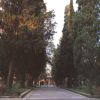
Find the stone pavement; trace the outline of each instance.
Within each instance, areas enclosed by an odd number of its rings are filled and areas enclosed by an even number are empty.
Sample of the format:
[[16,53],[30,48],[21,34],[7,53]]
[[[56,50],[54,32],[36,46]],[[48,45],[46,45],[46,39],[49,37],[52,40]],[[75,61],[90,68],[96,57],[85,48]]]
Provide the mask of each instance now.
[[24,99],[18,98],[0,98],[0,100],[22,100]]
[[27,100],[99,100],[94,98],[89,98],[75,93],[68,91],[64,89],[57,88],[51,87],[40,87],[42,88],[38,88],[34,90],[27,95],[25,95],[27,96],[22,99]]
[[43,86],[41,87],[39,87],[32,91],[23,98],[0,98],[0,100],[100,100],[100,99],[90,98],[83,96],[82,95],[71,92],[64,89],[57,88],[52,86],[47,86],[49,87],[45,86],[46,87]]

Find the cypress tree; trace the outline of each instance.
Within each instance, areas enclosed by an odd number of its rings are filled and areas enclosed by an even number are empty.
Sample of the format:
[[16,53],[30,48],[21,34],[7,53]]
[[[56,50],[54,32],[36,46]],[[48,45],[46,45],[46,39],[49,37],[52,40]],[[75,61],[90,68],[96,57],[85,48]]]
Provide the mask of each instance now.
[[73,17],[74,13],[73,6],[73,0],[70,0],[70,5],[66,6],[65,11],[65,18],[64,22],[65,21],[63,30],[63,34],[59,48],[59,55],[58,57],[57,55],[58,59],[56,62],[56,72],[55,76],[58,83],[59,82],[60,85],[63,84],[66,78],[68,79],[68,82],[66,84],[69,86],[67,87],[72,87],[73,83],[73,79],[75,78],[75,71],[73,61],[73,50],[74,36],[72,28],[73,28]]
[[97,69],[95,61],[96,61],[96,56],[97,40],[98,35],[96,34],[99,34],[100,24],[99,26],[100,22],[99,18],[100,8],[100,1],[98,0],[91,0],[93,1],[87,0],[77,0],[78,6],[79,4],[78,10],[74,17],[74,31],[77,35],[76,36],[74,48],[74,55],[75,67],[76,67],[78,71],[79,77],[81,77],[81,79],[90,80],[88,81],[91,81],[89,82],[94,84],[96,80]]

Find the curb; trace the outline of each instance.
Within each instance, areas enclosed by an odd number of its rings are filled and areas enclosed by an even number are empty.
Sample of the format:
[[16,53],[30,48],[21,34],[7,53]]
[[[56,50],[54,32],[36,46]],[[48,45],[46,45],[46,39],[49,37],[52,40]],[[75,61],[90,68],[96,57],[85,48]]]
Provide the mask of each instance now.
[[19,98],[19,96],[0,96],[0,98]]
[[100,98],[100,95],[93,95],[93,96],[89,94],[75,90],[67,88],[66,89],[66,90],[79,94],[85,96],[89,98]]
[[82,92],[75,90],[69,89],[67,88],[66,90],[79,94],[85,96],[89,98],[94,98],[96,97],[92,96],[89,94]]
[[34,89],[30,89],[22,93],[18,96],[0,96],[0,98],[22,98]]
[[20,94],[19,98],[22,98],[34,89],[30,89]]

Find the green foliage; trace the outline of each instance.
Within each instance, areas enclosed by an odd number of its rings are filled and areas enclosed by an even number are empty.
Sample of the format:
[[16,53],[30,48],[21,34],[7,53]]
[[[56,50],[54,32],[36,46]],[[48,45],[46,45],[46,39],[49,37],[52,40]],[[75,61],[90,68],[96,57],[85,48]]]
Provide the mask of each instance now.
[[[63,31],[63,36],[61,40],[60,46],[57,49],[54,56],[54,75],[56,82],[57,83],[61,85],[66,77],[70,80],[67,81],[72,81],[72,79],[79,78],[79,80],[89,80],[89,84],[95,84],[100,83],[96,80],[100,80],[100,62],[100,47],[99,37],[100,33],[100,11],[100,1],[98,0],[91,1],[83,0],[77,0],[77,2],[79,5],[78,11],[73,14],[71,7],[72,8],[73,8],[71,5],[69,10],[68,7],[70,6],[68,6],[66,7],[65,16],[65,21]],[[70,13],[68,13],[68,11],[70,11]],[[69,84],[68,82],[67,84]],[[72,1],[71,2],[72,4]],[[67,12],[67,15],[66,13]]]
[[63,80],[61,75],[62,75],[61,69],[60,66],[61,68],[60,61],[60,49],[58,45],[57,49],[54,50],[53,61],[53,65],[52,74],[55,81],[57,85],[61,85],[62,84],[62,80]]
[[[7,69],[7,73],[5,76],[5,80],[7,79],[7,75],[9,76],[10,74],[10,79],[8,76],[8,80],[12,81],[13,75],[14,72],[19,82],[25,81],[25,76],[28,74],[30,74],[31,78],[32,78],[31,83],[34,78],[36,80],[38,77],[45,69],[47,58],[46,49],[48,45],[50,40],[52,40],[53,34],[55,33],[54,30],[55,23],[53,22],[54,14],[52,11],[48,12],[46,12],[46,7],[43,1],[41,0],[36,1],[32,0],[31,1],[29,0],[3,0],[2,3],[3,10],[2,13],[2,22],[1,22],[3,25],[2,29],[4,30],[4,33],[1,34],[0,43],[0,60],[1,64],[3,64],[2,68],[4,69],[2,73],[4,74]],[[11,63],[13,64],[11,70],[10,67]],[[12,71],[13,68],[13,73]]]
[[[84,77],[90,79],[95,79],[95,77],[93,73],[97,70],[95,66],[95,56],[96,58],[95,49],[95,42],[94,38],[92,38],[89,34],[85,34],[85,33],[77,37],[74,45],[74,61],[76,66],[75,66],[80,74],[81,76],[82,74],[84,79]],[[90,74],[88,73],[92,73],[93,75],[93,76]],[[76,52],[77,51],[79,52]]]
[[96,84],[97,78],[97,76],[100,77],[99,72],[97,68],[96,61],[97,61],[97,57],[99,56],[97,53],[97,43],[99,46],[97,39],[99,31],[100,25],[99,26],[100,22],[99,17],[100,10],[99,6],[100,8],[100,1],[98,0],[91,1],[81,0],[77,0],[78,5],[79,3],[79,8],[75,15],[74,16],[74,30],[73,30],[76,35],[74,47],[74,64],[78,72],[78,77],[82,79],[88,79],[92,84]]
[[63,35],[61,40],[60,45],[57,49],[54,56],[54,69],[55,75],[54,73],[55,80],[58,86],[59,85],[63,85],[64,82],[67,77],[68,79],[68,83],[65,83],[70,87],[71,87],[73,83],[72,80],[72,79],[76,77],[75,74],[76,73],[75,70],[73,60],[73,50],[74,38],[73,29],[72,31],[73,25],[73,18],[74,12],[73,7],[73,3],[72,0],[69,6],[68,7],[70,8],[64,10],[68,10],[69,11],[65,11],[65,19],[63,31]]

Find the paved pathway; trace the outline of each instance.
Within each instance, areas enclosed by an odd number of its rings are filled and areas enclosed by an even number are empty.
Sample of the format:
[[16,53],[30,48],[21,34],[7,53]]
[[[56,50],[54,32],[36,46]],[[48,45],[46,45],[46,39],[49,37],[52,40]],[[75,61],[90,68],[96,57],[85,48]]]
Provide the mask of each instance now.
[[0,100],[22,100],[24,99],[18,98],[0,98]]
[[42,88],[38,88],[29,93],[26,97],[22,98],[25,100],[99,100],[97,99],[87,98],[87,97],[74,93],[66,90],[52,87],[40,87]]

